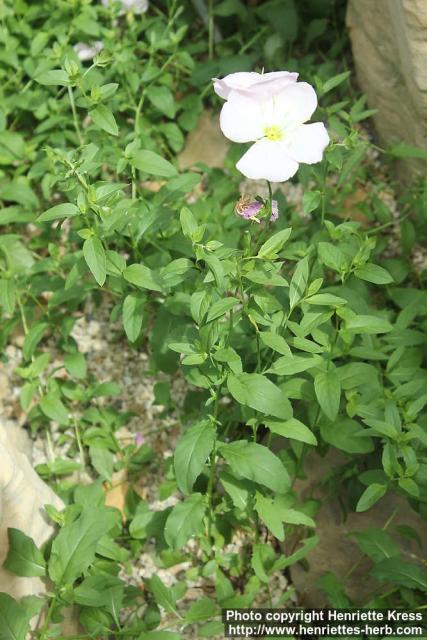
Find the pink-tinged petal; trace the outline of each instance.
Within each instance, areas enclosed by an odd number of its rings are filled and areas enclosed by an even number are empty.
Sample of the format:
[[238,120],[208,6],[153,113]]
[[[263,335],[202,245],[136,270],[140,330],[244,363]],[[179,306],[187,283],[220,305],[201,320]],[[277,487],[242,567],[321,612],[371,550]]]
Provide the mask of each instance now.
[[286,79],[290,82],[296,82],[298,78],[299,74],[297,72],[279,71],[274,72],[268,72],[261,75],[261,79],[258,81],[282,80]]
[[136,432],[134,435],[135,444],[139,447],[143,445],[145,441],[145,439],[142,433],[140,432]]
[[240,215],[246,219],[252,218],[252,217],[257,215],[264,205],[257,201],[255,201],[251,203],[244,209],[238,214]]
[[278,203],[277,200],[272,200],[271,203],[271,208],[272,214],[271,212],[270,222],[274,222],[278,219],[279,215]]
[[290,84],[293,84],[297,81],[298,75],[297,73],[283,72],[269,72],[271,73],[264,74],[252,85],[241,93],[259,100],[264,100],[274,95],[279,93]]
[[237,72],[228,75],[221,79],[213,78],[214,85],[213,86],[217,95],[224,99],[228,99],[230,92],[234,90],[238,91],[246,88],[255,83],[262,76],[258,73],[254,72]]
[[261,110],[259,104],[255,101],[240,95],[239,93],[232,91],[228,101],[223,105],[220,116],[220,127],[224,135],[231,140],[235,142],[247,142],[256,140],[263,136],[263,122]]
[[313,123],[311,124],[303,124],[298,127],[287,137],[285,142],[290,156],[299,163],[313,164],[322,161],[323,153],[329,142],[329,135],[323,123]]
[[289,156],[285,145],[281,142],[273,142],[263,139],[256,142],[242,157],[235,166],[242,174],[251,179],[265,179],[274,182],[282,182],[287,180],[295,174],[298,168],[298,163]]
[[275,112],[287,129],[300,125],[310,119],[317,107],[317,96],[313,87],[307,83],[300,82],[290,84],[273,97]]

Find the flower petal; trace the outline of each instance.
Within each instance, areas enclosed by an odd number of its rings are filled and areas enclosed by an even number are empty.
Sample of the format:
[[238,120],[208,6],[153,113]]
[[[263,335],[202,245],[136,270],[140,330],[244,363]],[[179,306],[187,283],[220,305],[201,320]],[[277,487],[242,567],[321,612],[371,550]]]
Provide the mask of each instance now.
[[280,93],[287,86],[296,82],[298,77],[298,73],[285,72],[272,72],[261,75],[258,80],[242,92],[246,95],[257,99],[266,99],[273,95]]
[[215,92],[223,99],[228,99],[231,91],[234,90],[238,91],[246,88],[258,81],[261,76],[261,74],[254,72],[237,72],[228,75],[221,79],[213,78],[214,85],[213,86]]
[[242,174],[251,179],[265,179],[274,182],[282,182],[287,180],[295,174],[298,168],[298,163],[293,158],[289,157],[286,146],[281,142],[273,142],[266,139],[263,139],[256,142],[242,157],[235,166]]
[[297,126],[309,120],[316,109],[317,105],[317,97],[314,88],[307,83],[299,82],[289,84],[277,95],[273,97],[275,111],[287,129]]
[[227,102],[223,105],[220,116],[220,127],[224,135],[231,140],[235,142],[247,142],[256,140],[263,136],[263,126],[262,115],[259,104],[255,101],[245,97],[234,91],[232,91]]
[[290,157],[300,163],[304,163],[311,164],[319,162],[322,160],[324,150],[329,143],[329,136],[323,123],[313,123],[311,124],[303,124],[296,128],[286,139],[286,144]]
[[272,214],[271,212],[270,222],[274,222],[278,219],[279,215],[278,203],[276,199],[275,201],[274,198],[271,202],[271,208]]
[[281,79],[279,80],[287,79],[291,82],[296,82],[299,75],[297,72],[279,71],[274,72],[268,72],[261,75],[259,82],[265,81],[276,80]]

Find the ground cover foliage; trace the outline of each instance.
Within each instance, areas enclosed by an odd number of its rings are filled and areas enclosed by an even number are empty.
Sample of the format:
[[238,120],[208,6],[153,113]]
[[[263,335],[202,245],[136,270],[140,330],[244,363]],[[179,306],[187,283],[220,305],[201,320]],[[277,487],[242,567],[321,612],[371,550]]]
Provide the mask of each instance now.
[[[61,615],[72,604],[81,629],[77,637],[162,639],[221,636],[220,607],[281,606],[299,602],[293,584],[272,600],[269,585],[274,575],[302,562],[318,542],[315,523],[320,501],[302,498],[292,487],[305,473],[305,463],[334,449],[344,453],[344,462],[331,471],[345,512],[366,512],[387,494],[402,495],[423,518],[427,517],[427,423],[425,415],[426,298],[423,273],[414,269],[410,256],[414,243],[424,236],[427,192],[422,184],[409,185],[400,196],[398,221],[380,198],[383,176],[372,177],[374,145],[361,125],[372,113],[352,85],[341,3],[270,1],[246,5],[236,0],[214,3],[153,1],[144,15],[120,14],[120,7],[82,0],[29,2],[7,0],[1,5],[0,218],[0,269],[1,342],[4,349],[14,331],[24,330],[21,402],[31,434],[47,434],[53,424],[71,441],[68,456],[51,459],[37,469],[67,503],[62,513],[46,505],[46,514],[57,526],[57,534],[42,550],[20,531],[11,529],[7,568],[19,576],[45,576],[50,585],[45,597],[17,600],[0,593],[1,639],[26,637],[31,617],[42,614],[34,638],[61,637]],[[258,225],[234,214],[242,177],[234,166],[242,150],[232,145],[222,170],[199,165],[192,171],[178,171],[176,157],[204,109],[219,113],[220,102],[211,90],[211,77],[262,68],[296,71],[316,88],[319,98],[318,119],[326,122],[331,139],[322,164],[301,167],[293,182],[304,186],[303,217],[278,189],[279,221]],[[99,407],[96,398],[121,393],[115,386],[92,379],[70,331],[89,296],[96,306],[107,298],[133,349],[149,352],[151,370],[173,376],[179,370],[189,386],[180,417],[182,433],[172,459],[156,459],[149,443],[120,445],[114,433],[128,419],[115,406]],[[357,536],[361,554],[369,557],[377,588],[361,606],[417,606],[425,602],[427,583],[422,562],[405,555],[396,540],[392,520],[384,529],[369,528]],[[191,562],[185,578],[169,589],[156,575],[137,588],[123,578],[149,540],[155,542],[157,566],[170,567],[187,560]],[[132,489],[132,480],[145,475],[149,464],[164,465],[160,496],[178,495],[177,505],[157,512]],[[115,471],[125,469],[131,481],[124,512],[105,506],[105,489]],[[344,583],[328,572],[320,584],[332,606],[351,605]],[[420,156],[418,151],[401,144],[378,153],[386,167],[393,157]],[[80,61],[73,45],[101,41],[104,47],[92,60]],[[63,355],[64,376],[49,367],[48,337]],[[197,577],[205,581],[200,598],[184,605],[188,584]],[[399,246],[393,255],[386,254],[391,229],[400,228]],[[93,483],[78,485],[73,474],[84,465]],[[353,195],[369,181],[370,191],[360,207]],[[237,534],[245,539],[239,553],[226,548]],[[158,386],[160,403],[169,406],[168,384]],[[401,525],[398,534],[419,540],[418,531]]]

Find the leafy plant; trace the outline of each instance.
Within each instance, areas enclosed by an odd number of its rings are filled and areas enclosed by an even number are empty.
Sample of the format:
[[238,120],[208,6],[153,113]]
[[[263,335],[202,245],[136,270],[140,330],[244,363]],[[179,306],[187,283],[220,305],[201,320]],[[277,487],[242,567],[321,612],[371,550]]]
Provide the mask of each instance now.
[[[1,638],[25,638],[32,623],[34,638],[60,637],[63,612],[71,606],[80,625],[78,637],[119,637],[174,640],[185,636],[187,625],[196,625],[200,638],[223,634],[220,613],[222,607],[284,606],[295,595],[290,570],[297,562],[306,567],[317,544],[316,517],[322,502],[300,494],[298,481],[329,452],[341,453],[340,462],[321,483],[325,493],[339,490],[343,511],[362,514],[390,494],[404,499],[425,520],[427,488],[425,362],[426,301],[421,276],[409,258],[418,232],[425,235],[425,186],[417,184],[402,196],[398,221],[380,197],[385,185],[371,158],[376,149],[358,124],[371,115],[364,98],[354,99],[345,63],[346,43],[341,33],[331,47],[328,35],[342,12],[339,2],[334,16],[328,3],[261,2],[254,7],[238,2],[201,3],[153,2],[145,14],[121,13],[120,3],[18,3],[7,0],[0,9],[5,53],[0,59],[1,95],[0,132],[0,223],[5,229],[0,241],[1,344],[5,349],[15,332],[23,331],[20,402],[31,432],[48,439],[53,428],[64,446],[36,469],[67,503],[62,513],[46,505],[46,514],[56,526],[55,536],[39,549],[25,533],[11,527],[5,568],[19,576],[44,578],[47,592],[18,601],[0,593]],[[230,147],[223,170],[199,164],[182,172],[176,158],[203,109],[220,107],[211,87],[211,76],[265,67],[296,70],[316,88],[320,104],[316,119],[326,122],[331,142],[320,165],[303,165],[287,191],[267,185],[254,201],[259,222],[232,213],[249,205],[239,200],[241,177],[235,167],[241,151]],[[71,333],[88,300],[97,308],[104,302],[134,350],[147,352],[157,403],[178,416],[180,435],[172,457],[164,459],[150,442],[122,444],[117,432],[130,418],[107,399],[121,394],[117,384],[95,380]],[[369,528],[352,534],[364,556],[370,559],[377,589],[368,602],[350,603],[344,579],[326,573],[320,585],[331,606],[422,606],[427,590],[423,560],[408,557],[391,532],[393,518],[385,529]],[[186,562],[180,580],[171,585],[155,574],[144,580],[129,577],[141,553],[150,553],[157,567],[166,570]],[[135,490],[155,466],[163,478],[156,495],[172,500],[160,507]],[[121,471],[129,484],[122,511],[105,505],[105,494]],[[385,258],[388,233],[398,222],[402,228],[400,253]],[[176,407],[169,386],[177,375],[185,381],[185,401]],[[104,45],[90,60],[79,60],[77,42]],[[192,603],[187,596],[188,584],[203,585],[204,595]],[[290,583],[278,596],[271,586],[284,573]],[[401,537],[418,540],[417,531],[395,527]],[[383,158],[409,155],[400,145]],[[300,203],[293,205],[289,190],[300,189]],[[75,481],[84,470],[90,483]]]

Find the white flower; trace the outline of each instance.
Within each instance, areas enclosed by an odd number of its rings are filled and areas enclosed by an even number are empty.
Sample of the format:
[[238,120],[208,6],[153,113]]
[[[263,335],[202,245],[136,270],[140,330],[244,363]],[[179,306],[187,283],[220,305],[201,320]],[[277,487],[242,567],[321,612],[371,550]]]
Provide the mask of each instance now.
[[305,124],[317,108],[317,96],[312,86],[306,83],[292,82],[283,88],[279,86],[278,91],[253,98],[232,90],[221,111],[220,120],[221,129],[225,136],[236,143],[255,142],[236,164],[237,169],[249,179],[266,179],[272,182],[284,182],[295,174],[300,163],[312,164],[321,161],[324,150],[329,142],[329,136],[323,123]]
[[[145,13],[148,9],[149,4],[149,0],[120,0],[121,9],[120,13],[123,14],[129,12],[136,14],[140,14]],[[101,0],[102,4],[107,7],[113,5],[115,2],[115,0]]]
[[227,100],[232,92],[237,92],[248,97],[261,98],[269,94],[273,90],[277,90],[297,81],[298,73],[282,71],[272,72],[263,74],[255,72],[238,72],[230,74],[222,79],[213,78],[214,91],[222,98]]
[[81,42],[75,44],[73,48],[76,53],[79,60],[84,61],[92,60],[103,48],[103,43],[100,41],[96,41],[90,44]]

